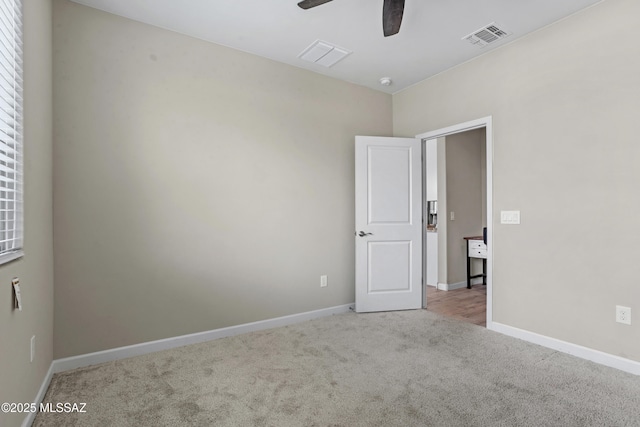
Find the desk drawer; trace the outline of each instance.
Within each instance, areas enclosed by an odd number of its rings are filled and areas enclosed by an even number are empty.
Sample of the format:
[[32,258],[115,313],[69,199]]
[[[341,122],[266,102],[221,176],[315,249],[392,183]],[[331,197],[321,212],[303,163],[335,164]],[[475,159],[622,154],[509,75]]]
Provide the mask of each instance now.
[[486,259],[487,257],[487,252],[486,248],[482,249],[475,249],[470,248],[469,251],[469,257],[474,258],[481,258]]
[[482,240],[469,240],[469,248],[470,250],[477,249],[486,251],[486,246]]

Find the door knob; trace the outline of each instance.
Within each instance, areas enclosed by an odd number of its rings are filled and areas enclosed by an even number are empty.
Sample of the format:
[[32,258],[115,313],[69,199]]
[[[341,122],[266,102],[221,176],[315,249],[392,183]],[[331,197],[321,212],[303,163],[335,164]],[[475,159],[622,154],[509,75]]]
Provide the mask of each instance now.
[[368,235],[373,235],[373,233],[365,233],[364,231],[360,231],[358,235],[361,237],[364,237]]

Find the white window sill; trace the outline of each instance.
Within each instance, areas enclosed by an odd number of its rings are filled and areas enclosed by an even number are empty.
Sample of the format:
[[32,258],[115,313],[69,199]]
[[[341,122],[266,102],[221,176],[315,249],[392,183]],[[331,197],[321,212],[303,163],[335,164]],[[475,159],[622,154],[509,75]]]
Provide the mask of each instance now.
[[2,265],[10,262],[20,258],[24,256],[24,252],[23,250],[19,250],[19,251],[12,252],[1,255],[0,256],[0,265]]

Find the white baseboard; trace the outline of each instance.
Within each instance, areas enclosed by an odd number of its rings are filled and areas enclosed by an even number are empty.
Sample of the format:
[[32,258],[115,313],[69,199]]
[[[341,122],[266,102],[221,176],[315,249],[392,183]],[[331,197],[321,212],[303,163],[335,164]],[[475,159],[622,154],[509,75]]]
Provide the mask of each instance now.
[[640,362],[624,358],[600,351],[535,333],[495,322],[491,322],[487,328],[500,333],[562,352],[603,365],[624,371],[636,375],[640,375]]
[[[473,285],[482,284],[483,282],[483,278],[481,277],[477,277],[479,278],[472,278],[471,281],[472,287]],[[466,282],[465,285],[466,287]]]
[[[49,368],[41,385],[35,400],[34,399],[34,403],[39,406],[41,402],[42,402],[47,391],[53,375],[53,362]],[[23,421],[22,427],[30,427],[35,419],[37,412],[29,412]]]
[[204,342],[245,333],[280,327],[314,319],[348,312],[353,309],[354,304],[347,304],[328,308],[270,319],[213,330],[127,346],[55,360],[52,363],[53,374],[69,370],[112,361],[146,354],[168,349]]
[[466,281],[462,282],[460,282],[452,284],[442,283],[438,283],[437,287],[439,290],[443,290],[448,291],[463,288],[465,288],[467,285]]

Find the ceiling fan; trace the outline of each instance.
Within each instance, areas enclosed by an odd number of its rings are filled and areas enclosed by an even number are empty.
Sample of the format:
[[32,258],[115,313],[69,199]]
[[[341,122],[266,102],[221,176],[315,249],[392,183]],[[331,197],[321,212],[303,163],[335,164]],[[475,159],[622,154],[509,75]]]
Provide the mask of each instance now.
[[[405,0],[384,0],[383,9],[383,30],[385,38],[396,34],[399,32],[402,20]],[[333,0],[303,0],[298,3],[299,7],[306,10],[332,1]]]

